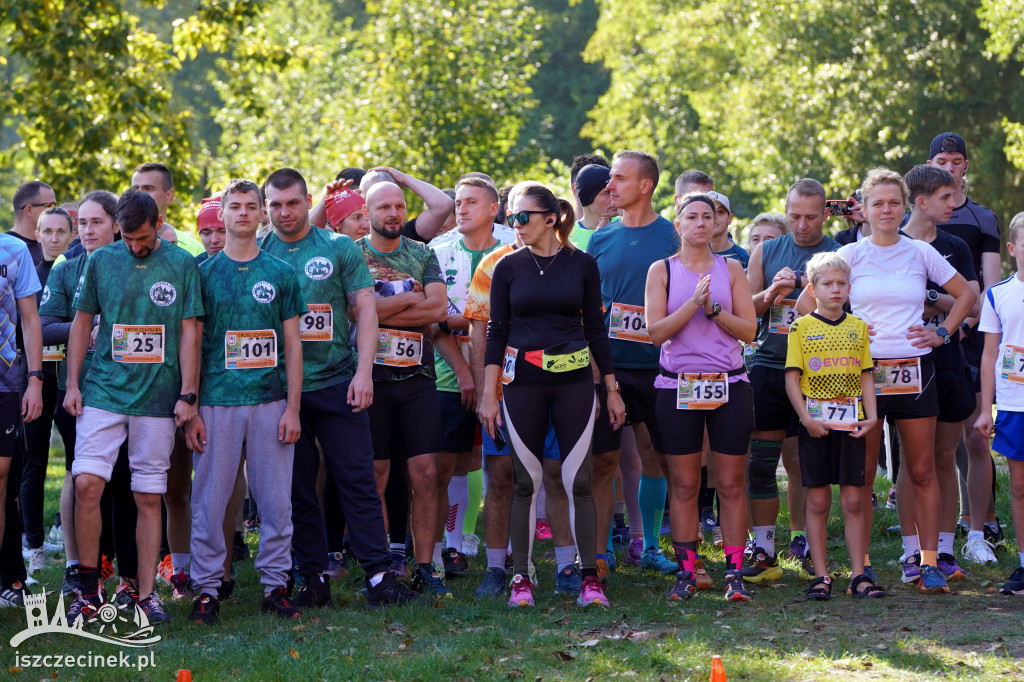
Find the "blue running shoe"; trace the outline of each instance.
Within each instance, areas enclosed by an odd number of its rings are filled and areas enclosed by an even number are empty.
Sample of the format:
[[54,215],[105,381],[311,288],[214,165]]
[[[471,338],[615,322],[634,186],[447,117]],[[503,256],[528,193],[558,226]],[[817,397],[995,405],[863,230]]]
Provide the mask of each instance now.
[[645,551],[641,560],[641,567],[646,570],[653,570],[665,575],[674,574],[679,570],[677,564],[667,558],[662,550],[654,547],[648,547]]
[[901,579],[903,583],[908,584],[914,583],[920,581],[921,571],[921,556],[919,552],[915,553],[902,559],[902,575]]
[[574,564],[556,573],[555,587],[554,594],[578,595],[582,589],[582,576],[578,567]]
[[934,594],[949,593],[949,587],[944,577],[937,567],[933,566],[922,566],[918,586],[921,592],[928,594]]
[[477,588],[475,594],[477,598],[492,597],[500,597],[504,595],[506,588],[507,575],[503,569],[497,568],[488,568],[481,586]]

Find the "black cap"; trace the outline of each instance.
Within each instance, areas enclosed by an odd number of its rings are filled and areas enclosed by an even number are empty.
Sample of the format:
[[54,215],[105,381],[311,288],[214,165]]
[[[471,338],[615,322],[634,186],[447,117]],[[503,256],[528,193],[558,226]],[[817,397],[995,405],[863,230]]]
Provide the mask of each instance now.
[[940,153],[960,153],[967,157],[966,145],[962,137],[955,133],[947,132],[939,135],[934,138],[930,145],[929,156],[929,160],[933,158]]
[[599,193],[606,187],[610,179],[610,170],[606,167],[595,164],[590,164],[582,168],[577,175],[575,183],[575,189],[582,206],[587,206],[591,204]]

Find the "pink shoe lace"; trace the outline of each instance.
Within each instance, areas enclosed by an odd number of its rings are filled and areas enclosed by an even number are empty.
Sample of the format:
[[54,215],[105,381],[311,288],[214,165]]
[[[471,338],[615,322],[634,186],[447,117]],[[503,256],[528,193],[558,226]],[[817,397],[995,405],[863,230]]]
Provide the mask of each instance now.
[[508,604],[511,608],[521,607],[534,606],[533,591],[533,587],[528,577],[518,574],[513,578],[510,598]]

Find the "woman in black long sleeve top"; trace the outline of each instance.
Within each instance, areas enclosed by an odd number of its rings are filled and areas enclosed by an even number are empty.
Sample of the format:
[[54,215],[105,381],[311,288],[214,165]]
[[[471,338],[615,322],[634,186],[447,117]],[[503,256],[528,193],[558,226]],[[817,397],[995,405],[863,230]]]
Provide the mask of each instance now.
[[570,501],[570,520],[582,565],[583,585],[577,604],[609,605],[596,574],[596,515],[591,490],[591,458],[589,452],[597,406],[590,360],[594,360],[609,389],[609,418],[616,429],[624,422],[624,410],[613,372],[610,347],[602,316],[599,271],[591,255],[573,248],[567,238],[574,224],[574,211],[567,201],[557,198],[544,186],[532,182],[510,196],[510,220],[526,246],[503,257],[494,270],[490,294],[490,315],[485,362],[485,395],[479,412],[485,429],[493,436],[498,418],[497,382],[504,384],[502,411],[512,450],[515,491],[511,509],[510,532],[515,573],[509,606],[533,606],[533,586],[527,577],[535,520],[535,498],[543,477],[544,438],[551,420],[561,453],[562,480]]

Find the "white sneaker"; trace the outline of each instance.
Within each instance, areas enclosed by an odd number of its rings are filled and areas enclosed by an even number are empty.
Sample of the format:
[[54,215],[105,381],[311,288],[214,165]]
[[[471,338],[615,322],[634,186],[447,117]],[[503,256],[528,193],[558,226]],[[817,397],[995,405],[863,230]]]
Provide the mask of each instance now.
[[64,546],[63,545],[64,540],[62,527],[54,525],[51,528],[49,532],[48,539],[52,544]]
[[997,563],[997,559],[994,553],[992,544],[988,541],[982,538],[975,538],[975,539],[967,541],[963,547],[962,552],[965,559],[978,564]]
[[477,556],[479,548],[480,540],[477,535],[470,533],[465,533],[463,536],[463,554],[467,556]]
[[42,547],[29,550],[28,573],[29,575],[33,575],[45,569],[47,565],[46,550]]

